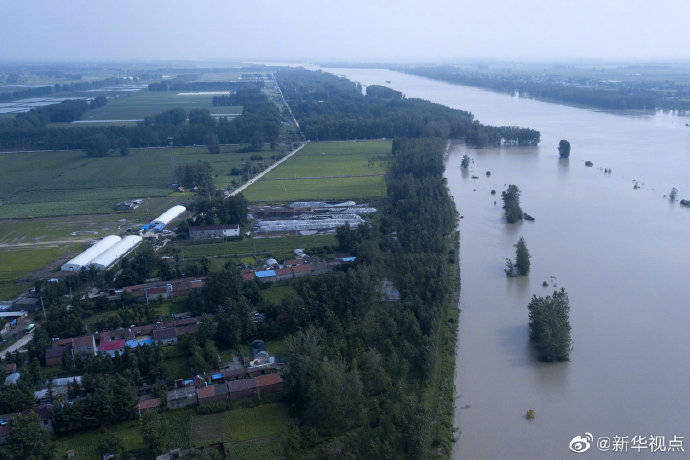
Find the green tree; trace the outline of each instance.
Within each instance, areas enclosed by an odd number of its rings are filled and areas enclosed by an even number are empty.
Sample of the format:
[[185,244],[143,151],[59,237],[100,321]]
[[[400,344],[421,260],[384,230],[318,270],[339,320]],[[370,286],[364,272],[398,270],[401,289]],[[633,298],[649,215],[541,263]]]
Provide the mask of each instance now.
[[503,207],[504,209],[507,222],[511,224],[521,220],[523,216],[523,212],[520,206],[520,190],[516,185],[510,184],[506,190],[502,192]]
[[50,458],[49,445],[49,433],[41,427],[39,418],[34,412],[28,412],[19,415],[12,421],[10,433],[7,436],[7,449],[11,455],[11,458],[22,459],[31,459]]
[[516,255],[515,266],[517,270],[519,275],[524,276],[528,274],[530,269],[530,255],[527,248],[524,238],[522,236],[515,245],[516,251]]
[[559,153],[560,157],[565,158],[569,157],[571,149],[571,146],[568,140],[562,139],[564,140],[560,140],[558,148]]
[[99,133],[89,138],[86,142],[86,155],[90,157],[102,157],[106,155],[111,146],[108,138],[105,134]]
[[119,150],[120,155],[123,156],[128,156],[129,154],[129,142],[127,138],[125,137],[120,137],[117,142],[117,146]]
[[528,305],[530,337],[536,348],[539,360],[548,362],[568,360],[571,346],[571,328],[569,320],[569,314],[570,310],[569,299],[565,290],[561,289],[560,291],[554,291],[553,296],[541,297],[534,296]]

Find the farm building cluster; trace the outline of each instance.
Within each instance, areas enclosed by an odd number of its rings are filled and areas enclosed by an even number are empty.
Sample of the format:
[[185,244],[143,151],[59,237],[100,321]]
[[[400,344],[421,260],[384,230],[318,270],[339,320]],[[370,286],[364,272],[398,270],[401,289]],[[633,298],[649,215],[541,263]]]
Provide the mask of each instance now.
[[353,262],[355,257],[345,254],[336,255],[333,259],[325,260],[309,256],[301,249],[296,249],[295,252],[296,257],[292,259],[287,259],[281,264],[277,260],[272,258],[266,259],[264,266],[258,269],[247,268],[242,271],[242,277],[243,281],[247,281],[258,280],[266,282],[273,282],[287,280],[305,276],[312,276],[322,274],[333,270],[344,263]]
[[100,270],[104,270],[108,268],[127,254],[141,243],[142,239],[139,235],[129,235],[122,238],[116,235],[108,235],[84,251],[61,266],[61,271],[77,271],[92,267]]
[[339,203],[316,201],[307,201],[305,202],[295,202],[285,205],[259,205],[250,207],[250,216],[254,221],[253,232],[258,235],[306,235],[334,233],[337,227],[348,224],[352,227],[356,227],[365,222],[361,215],[375,213],[376,209],[366,204],[358,204],[353,201],[348,201]]
[[[129,235],[122,237],[115,235],[108,235],[94,244],[90,247],[61,266],[61,271],[77,271],[92,267],[99,270],[106,270],[139,245],[142,241],[142,236],[138,235]],[[186,211],[185,206],[177,205],[166,211],[150,223],[142,227],[140,234],[145,234],[150,231],[159,232],[163,230],[167,225]]]

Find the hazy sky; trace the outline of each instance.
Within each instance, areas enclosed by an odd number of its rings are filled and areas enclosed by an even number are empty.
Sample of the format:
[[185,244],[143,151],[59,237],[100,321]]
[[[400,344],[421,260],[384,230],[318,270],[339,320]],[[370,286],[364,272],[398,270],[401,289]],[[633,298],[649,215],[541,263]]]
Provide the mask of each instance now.
[[0,0],[0,60],[42,60],[207,59],[332,60],[440,61],[466,58],[521,59],[574,59],[585,58],[650,59],[690,59],[690,0],[516,0],[394,1],[356,0],[345,1],[185,0]]

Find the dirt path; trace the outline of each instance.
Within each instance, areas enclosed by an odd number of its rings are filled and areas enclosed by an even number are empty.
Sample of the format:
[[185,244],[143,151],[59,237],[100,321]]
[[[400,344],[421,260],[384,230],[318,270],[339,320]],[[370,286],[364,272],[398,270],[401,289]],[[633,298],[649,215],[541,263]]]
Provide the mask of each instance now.
[[40,241],[34,242],[10,243],[0,243],[0,248],[5,248],[5,249],[29,247],[34,246],[55,245],[75,243],[81,243],[93,241],[98,238],[82,238],[78,239],[64,240]]
[[281,164],[289,159],[293,156],[307,144],[303,142],[299,147],[294,150],[284,157],[274,163],[263,171],[258,174],[254,177],[230,193],[230,196],[234,196],[243,191],[250,186],[259,180],[269,172]]

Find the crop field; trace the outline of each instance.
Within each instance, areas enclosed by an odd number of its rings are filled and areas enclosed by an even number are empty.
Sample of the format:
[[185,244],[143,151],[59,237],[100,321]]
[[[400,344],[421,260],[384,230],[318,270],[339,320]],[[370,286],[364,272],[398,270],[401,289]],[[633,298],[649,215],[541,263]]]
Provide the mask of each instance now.
[[122,94],[115,98],[110,98],[105,106],[92,110],[87,111],[83,116],[83,120],[133,120],[142,119],[149,115],[180,107],[187,111],[194,108],[204,108],[215,114],[237,114],[242,112],[242,106],[213,107],[212,102],[212,95],[180,95],[175,91],[154,91],[142,90],[135,92]]
[[246,239],[239,241],[232,241],[195,244],[187,244],[176,247],[186,259],[195,259],[203,257],[235,257],[250,256],[254,254],[267,255],[278,258],[293,256],[293,250],[297,248],[307,249],[311,248],[337,245],[336,235],[310,235],[308,236],[287,236],[279,238],[260,238]]
[[347,141],[345,142],[320,142],[310,143],[293,157],[269,173],[261,180],[249,187],[245,193],[248,200],[258,202],[270,202],[304,200],[340,200],[349,199],[362,200],[385,197],[386,192],[384,175],[391,159],[391,141]]
[[240,408],[216,414],[199,415],[192,417],[191,436],[193,445],[206,445],[216,442],[236,443],[260,439],[269,439],[278,440],[283,437],[292,422],[287,413],[287,408],[278,403],[269,403],[250,408]]
[[[172,193],[168,186],[174,179],[170,149],[151,148],[147,149],[132,149],[126,158],[112,153],[104,158],[89,158],[79,151],[33,152],[0,154],[0,168],[3,172],[3,180],[0,184],[0,218],[19,218],[64,215],[110,213],[118,202],[130,198],[167,197]],[[233,181],[232,168],[240,166],[243,161],[250,161],[251,153],[236,153],[237,146],[223,146],[221,155],[209,154],[204,146],[175,148],[175,164],[183,164],[199,160],[209,162],[213,168],[217,187],[225,187]]]
[[69,245],[52,246],[37,248],[33,248],[6,250],[0,250],[0,299],[8,299],[13,297],[30,287],[30,281],[23,280],[27,274],[41,269],[57,259],[71,252],[77,253],[86,245],[82,244],[71,244]]

